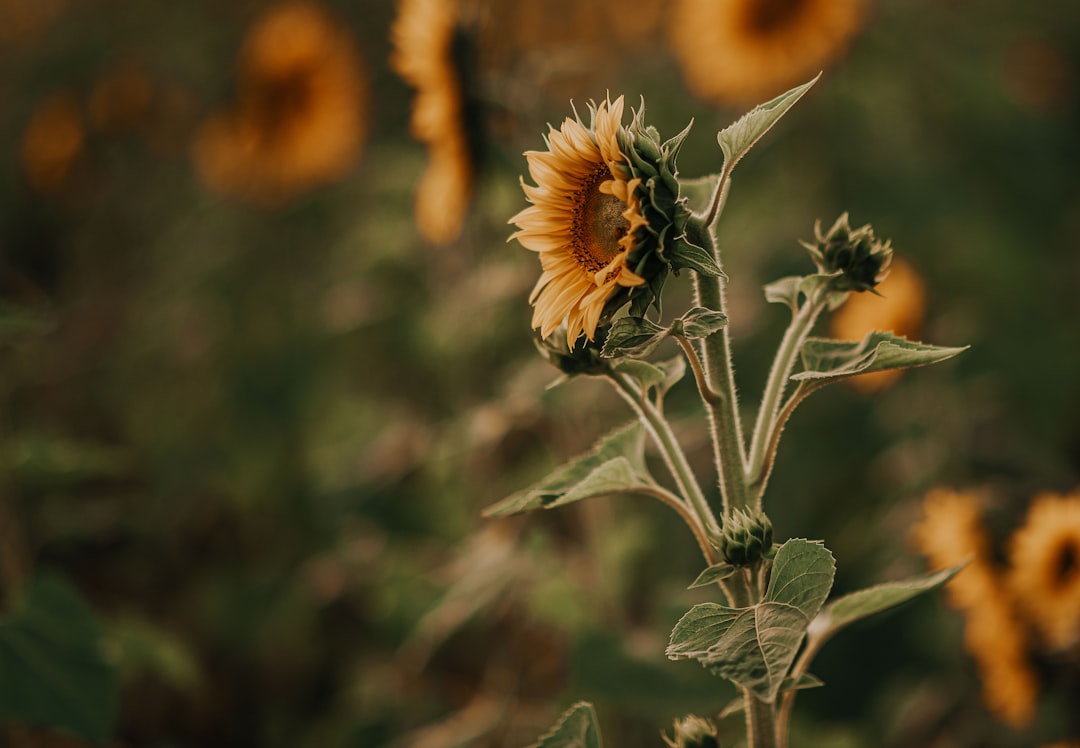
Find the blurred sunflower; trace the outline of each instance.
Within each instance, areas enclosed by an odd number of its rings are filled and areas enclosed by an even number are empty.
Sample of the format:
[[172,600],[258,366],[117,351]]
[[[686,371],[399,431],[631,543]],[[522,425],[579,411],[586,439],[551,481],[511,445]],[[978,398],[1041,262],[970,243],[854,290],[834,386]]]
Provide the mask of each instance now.
[[670,40],[689,87],[697,96],[722,102],[748,103],[777,94],[817,72],[843,51],[863,21],[865,0],[678,0],[671,13],[669,31]]
[[1018,606],[1051,649],[1060,650],[1068,648],[1080,642],[1080,492],[1067,496],[1044,494],[1036,497],[1027,514],[1025,524],[1012,535],[1009,547],[1010,572],[1009,584]]
[[546,339],[566,320],[568,343],[573,344],[582,333],[591,341],[609,298],[620,287],[636,287],[646,282],[627,266],[628,252],[635,247],[635,230],[648,225],[637,190],[643,180],[631,177],[617,137],[622,125],[623,97],[605,102],[594,109],[591,128],[575,119],[566,118],[560,130],[551,129],[547,138],[549,151],[526,151],[530,174],[538,186],[522,185],[531,205],[510,219],[520,227],[510,238],[519,240],[523,247],[539,252],[543,272],[529,298],[534,307],[533,324]]
[[[913,266],[902,258],[894,255],[888,276],[876,286],[877,294],[867,293],[852,294],[830,319],[831,336],[841,340],[861,340],[872,331],[890,331],[899,336],[914,337],[919,335],[925,315],[926,291],[924,282]],[[861,391],[869,393],[889,386],[901,376],[903,369],[894,369],[858,376],[850,380],[852,385]]]
[[72,92],[63,91],[51,95],[40,102],[32,114],[24,132],[21,148],[21,160],[28,180],[35,189],[43,193],[55,193],[62,189],[67,182],[76,163],[85,148],[85,130],[81,110],[76,96]]
[[151,80],[138,63],[131,61],[105,71],[92,86],[88,102],[88,113],[91,123],[100,130],[116,133],[135,130],[147,122],[150,115],[153,92]]
[[471,33],[456,0],[401,0],[391,34],[394,47],[390,65],[416,92],[409,124],[412,136],[428,147],[429,162],[416,190],[415,211],[419,232],[429,241],[439,244],[450,242],[460,235],[474,188],[475,168],[480,156],[477,108],[471,96],[473,65]]
[[367,82],[363,76],[359,55],[351,38],[316,3],[292,2],[272,7],[249,32],[240,55],[238,101],[233,110],[210,117],[201,127],[193,144],[197,169],[206,183],[215,190],[268,204],[280,203],[315,186],[341,179],[351,168],[366,133]]
[[997,717],[1013,727],[1021,727],[1033,720],[1040,685],[1027,657],[1028,643],[1026,633],[1014,615],[1007,591],[994,566],[989,537],[983,526],[979,503],[974,494],[934,488],[924,499],[922,520],[913,528],[912,541],[927,558],[932,569],[939,570],[967,561],[968,565],[945,586],[949,603],[965,615],[964,647],[975,661],[982,685],[984,701]]

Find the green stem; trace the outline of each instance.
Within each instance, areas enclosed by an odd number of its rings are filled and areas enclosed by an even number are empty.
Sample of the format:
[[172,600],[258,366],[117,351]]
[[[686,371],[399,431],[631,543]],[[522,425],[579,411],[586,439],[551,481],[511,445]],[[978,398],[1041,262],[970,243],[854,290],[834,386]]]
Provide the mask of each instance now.
[[[797,691],[793,689],[782,694],[776,710],[776,733],[777,737],[776,748],[787,748],[789,737],[789,723]],[[804,648],[790,672],[790,676],[797,682],[800,677],[806,673],[810,663],[827,640],[825,636],[817,635],[812,623]]]
[[796,360],[805,340],[825,305],[826,294],[816,293],[808,299],[793,316],[779,346],[768,377],[757,416],[751,443],[745,478],[749,495],[753,497],[756,507],[760,509],[761,500],[768,474],[767,465],[771,466],[776,444],[772,437],[776,429],[781,400]]
[[777,748],[775,716],[773,706],[762,701],[749,689],[742,689],[746,712],[748,748]]
[[667,420],[644,394],[624,375],[616,372],[612,372],[607,375],[619,393],[637,414],[652,437],[676,483],[680,492],[689,502],[689,507],[709,533],[719,534],[720,528],[690,467],[684,452],[675,437]]
[[[708,388],[716,397],[705,401],[710,417],[714,456],[725,513],[734,508],[747,506],[747,492],[744,478],[746,467],[744,439],[739,419],[728,328],[726,326],[701,341],[701,348]],[[697,305],[725,313],[724,276],[712,277],[694,273],[694,286]],[[712,229],[691,223],[690,227],[698,229],[693,239],[717,257]]]

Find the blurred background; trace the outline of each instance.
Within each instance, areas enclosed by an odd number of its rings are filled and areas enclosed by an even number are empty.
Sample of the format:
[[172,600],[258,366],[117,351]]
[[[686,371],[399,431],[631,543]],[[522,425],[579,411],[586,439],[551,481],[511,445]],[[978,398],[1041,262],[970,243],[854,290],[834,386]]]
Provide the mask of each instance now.
[[[686,589],[703,565],[689,532],[661,505],[619,496],[513,519],[483,520],[481,509],[530,483],[631,416],[604,383],[584,378],[545,391],[558,372],[536,354],[529,329],[536,256],[507,241],[507,220],[524,206],[522,150],[543,148],[542,133],[591,99],[625,94],[666,137],[694,121],[679,167],[690,178],[720,169],[715,133],[751,106],[825,71],[819,83],[739,166],[720,227],[739,386],[750,416],[787,315],[763,300],[762,284],[812,267],[798,243],[845,211],[894,243],[897,285],[877,307],[835,318],[837,336],[856,338],[877,325],[935,344],[973,346],[956,360],[894,379],[831,388],[804,404],[788,427],[766,501],[779,537],[823,538],[838,560],[837,593],[926,570],[927,562],[909,540],[927,491],[943,486],[977,493],[991,565],[1006,563],[1008,539],[1039,492],[1071,493],[1080,483],[1080,7],[1072,3],[944,0],[695,2],[327,0],[311,3],[115,0],[0,0],[0,704],[0,743],[15,746],[524,746],[578,699],[595,702],[608,745],[653,747],[674,718],[692,711],[714,717],[734,693],[693,663],[668,663],[662,651],[677,617],[712,592]],[[1080,740],[1080,661],[1075,643],[1049,652],[1034,635],[1024,639],[1025,666],[1037,689],[1019,718],[987,705],[981,668],[965,649],[964,617],[939,593],[855,626],[824,649],[813,672],[827,683],[797,700],[794,746],[1034,746]],[[702,477],[711,455],[691,381],[672,390],[669,409]],[[689,300],[686,278],[669,283],[669,314]],[[740,718],[719,723],[727,746],[735,744]]]

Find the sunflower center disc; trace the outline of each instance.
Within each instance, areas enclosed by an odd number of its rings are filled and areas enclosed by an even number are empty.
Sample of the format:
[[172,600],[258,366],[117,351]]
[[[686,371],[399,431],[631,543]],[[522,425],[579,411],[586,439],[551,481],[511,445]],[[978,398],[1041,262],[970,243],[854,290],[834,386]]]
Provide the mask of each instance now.
[[574,195],[574,213],[571,231],[571,248],[575,257],[586,271],[595,273],[607,266],[623,249],[619,244],[629,228],[629,222],[621,215],[627,204],[614,196],[600,192],[600,185],[611,178],[610,173],[604,166],[595,170],[582,184]]
[[1055,565],[1056,583],[1061,587],[1068,585],[1080,566],[1080,553],[1075,542],[1067,542],[1058,551]]
[[807,0],[761,0],[763,1],[748,4],[746,11],[746,25],[748,29],[760,33],[768,33],[790,22],[803,10],[803,6],[807,5]]

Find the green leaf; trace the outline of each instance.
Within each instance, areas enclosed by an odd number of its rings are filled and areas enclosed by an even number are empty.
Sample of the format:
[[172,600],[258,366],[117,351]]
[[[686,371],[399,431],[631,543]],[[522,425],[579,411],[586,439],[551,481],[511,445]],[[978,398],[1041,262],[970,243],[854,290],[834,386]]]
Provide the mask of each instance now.
[[658,325],[645,317],[627,316],[614,321],[608,333],[601,354],[602,358],[611,358],[622,356],[641,358],[649,356],[668,334],[668,330]]
[[769,584],[762,603],[746,608],[736,608],[710,603],[696,605],[675,625],[666,654],[670,659],[694,659],[739,686],[749,689],[766,702],[773,702],[783,683],[811,621],[817,614],[828,595],[835,572],[835,562],[832,555],[823,545],[802,539],[791,539],[781,546],[776,555]]
[[46,576],[32,579],[22,591],[14,610],[0,621],[0,719],[66,729],[91,742],[105,742],[111,738],[117,705],[118,679],[114,668],[104,655],[101,630],[94,612],[70,585],[58,578]]
[[702,572],[687,589],[692,589],[709,585],[727,578],[733,575],[738,567],[722,562],[709,567]]
[[794,381],[806,381],[824,384],[845,379],[865,373],[926,365],[950,359],[970,347],[939,347],[911,341],[886,332],[874,331],[860,342],[841,341],[821,338],[808,338],[802,348],[803,371],[791,376]]
[[928,575],[922,575],[899,581],[885,583],[845,595],[829,603],[820,613],[814,623],[815,636],[821,639],[827,638],[842,628],[856,621],[897,606],[919,595],[942,586],[967,564],[957,566]]
[[725,156],[724,173],[729,175],[737,163],[752,147],[820,78],[820,73],[814,79],[783,94],[768,102],[759,105],[731,125],[718,133],[718,142]]
[[668,390],[682,379],[686,371],[686,360],[681,354],[669,359],[653,365],[663,373],[664,379],[656,385],[659,396],[663,396]]
[[703,211],[707,209],[720,178],[720,174],[713,174],[695,179],[679,179],[679,192],[680,198],[685,198],[690,208],[695,211]]
[[669,251],[669,258],[672,268],[677,269],[688,268],[703,275],[711,277],[720,277],[724,274],[711,253],[705,249],[689,242],[684,236],[675,238]]
[[596,715],[592,705],[587,702],[579,702],[563,713],[554,727],[529,748],[601,748],[602,744]]
[[[724,313],[700,307],[693,307],[675,322],[681,329],[681,334],[685,337],[690,339],[705,338],[727,326],[728,318]],[[672,330],[677,331],[674,324]]]
[[842,273],[814,274],[806,276],[790,276],[779,279],[765,286],[764,290],[766,301],[770,303],[781,303],[787,305],[794,312],[798,311],[800,304],[799,300],[800,296],[810,297],[821,286]]
[[527,489],[517,492],[484,510],[484,515],[491,517],[507,516],[541,508],[549,508],[600,495],[628,491],[652,485],[644,463],[644,445],[645,433],[639,422],[633,422],[611,433],[599,441],[593,450],[573,459]]
[[806,690],[823,686],[824,682],[820,678],[808,673],[804,673],[799,676],[797,680],[790,676],[786,678],[780,688],[780,692]]
[[668,375],[660,366],[644,361],[633,359],[622,359],[614,364],[612,368],[616,373],[623,373],[637,380],[643,392],[652,387],[661,387]]

